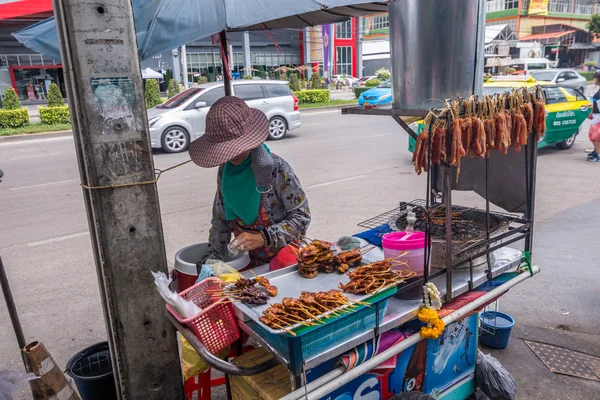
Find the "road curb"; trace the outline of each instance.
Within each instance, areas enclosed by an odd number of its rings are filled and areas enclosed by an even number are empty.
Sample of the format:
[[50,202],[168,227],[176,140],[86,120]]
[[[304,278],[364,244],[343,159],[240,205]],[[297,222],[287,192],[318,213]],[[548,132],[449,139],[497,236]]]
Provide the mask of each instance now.
[[356,106],[358,104],[346,104],[342,105],[336,105],[320,107],[316,108],[300,109],[301,114],[304,113],[308,114],[309,113],[316,111],[328,110],[335,109],[340,109],[346,107]]
[[0,136],[0,143],[4,143],[13,142],[33,140],[42,139],[46,139],[59,137],[72,136],[72,130],[67,130],[65,131],[59,131],[38,133],[24,134],[13,135],[7,136]]

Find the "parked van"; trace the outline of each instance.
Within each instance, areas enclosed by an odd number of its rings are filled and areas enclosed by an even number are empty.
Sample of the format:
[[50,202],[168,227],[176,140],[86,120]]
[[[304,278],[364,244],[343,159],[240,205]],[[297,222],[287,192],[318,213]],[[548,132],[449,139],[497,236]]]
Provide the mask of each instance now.
[[556,63],[549,60],[545,58],[529,58],[527,59],[515,59],[511,60],[509,67],[513,68],[517,71],[512,74],[517,75],[525,75],[531,72],[536,70],[540,70],[551,69],[555,67]]

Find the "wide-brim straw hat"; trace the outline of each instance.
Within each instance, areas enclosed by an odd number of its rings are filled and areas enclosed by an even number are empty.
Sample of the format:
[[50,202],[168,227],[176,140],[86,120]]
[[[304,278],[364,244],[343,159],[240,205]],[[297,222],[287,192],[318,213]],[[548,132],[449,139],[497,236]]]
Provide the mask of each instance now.
[[189,153],[193,162],[199,166],[208,168],[220,165],[232,159],[249,150],[256,148],[267,139],[269,132],[269,122],[266,116],[262,111],[251,108],[240,98],[233,96],[225,96],[214,103],[208,112],[206,118],[206,129],[204,135],[192,142],[189,147]]

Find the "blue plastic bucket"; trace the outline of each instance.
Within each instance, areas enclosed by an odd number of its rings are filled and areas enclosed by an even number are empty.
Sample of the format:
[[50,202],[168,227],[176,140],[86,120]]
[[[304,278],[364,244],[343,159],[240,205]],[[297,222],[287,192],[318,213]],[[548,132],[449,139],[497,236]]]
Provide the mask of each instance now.
[[117,400],[117,396],[109,350],[108,342],[100,342],[83,350],[71,358],[67,365],[67,372],[73,379],[81,396],[82,400]]
[[514,319],[509,315],[505,313],[494,311],[488,311],[481,313],[479,317],[482,330],[481,332],[480,339],[483,344],[491,348],[503,349],[507,347],[512,327],[514,326]]

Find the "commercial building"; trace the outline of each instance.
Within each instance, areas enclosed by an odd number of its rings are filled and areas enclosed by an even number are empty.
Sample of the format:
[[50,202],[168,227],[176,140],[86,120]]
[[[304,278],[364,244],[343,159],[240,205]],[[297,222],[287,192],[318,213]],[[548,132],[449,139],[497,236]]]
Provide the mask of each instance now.
[[[557,62],[560,67],[579,67],[587,60],[599,61],[600,53],[590,34],[585,29],[592,15],[599,11],[598,1],[588,0],[486,0],[486,29],[485,52],[488,68],[507,66],[511,58],[524,58],[545,57]],[[389,68],[389,19],[386,13],[363,17],[362,26],[364,75],[372,75],[380,67]]]
[[16,41],[10,34],[16,31],[53,16],[51,0],[25,0],[17,1],[10,0],[0,2],[0,97],[6,87],[14,87],[21,100],[45,100],[48,87],[53,82],[58,84],[64,94],[65,92],[64,79],[60,63],[29,50]]
[[[355,76],[362,76],[361,36],[359,28],[360,18],[354,18],[348,21],[328,26],[294,30],[234,32],[228,34],[228,44],[232,55],[231,70],[234,78],[240,78],[247,74],[273,79],[280,75],[281,67],[311,66],[311,70],[305,72],[308,78],[314,70],[323,75],[345,74]],[[14,39],[11,34],[52,16],[52,0],[5,0],[0,3],[0,94],[7,87],[13,87],[22,101],[42,102],[46,100],[48,88],[51,83],[58,83],[62,93],[66,93],[61,62],[29,50]],[[215,38],[208,37],[171,51],[156,55],[141,62],[142,69],[149,67],[164,74],[166,79],[173,77],[190,86],[204,77],[212,82],[222,76],[220,49]],[[167,90],[163,82],[160,89]]]
[[514,50],[509,54],[498,54],[502,56],[511,55],[518,58],[530,58],[541,57],[556,61],[560,67],[579,67],[588,59],[595,59],[597,49],[593,43],[591,35],[587,32],[586,27],[592,15],[598,12],[598,2],[587,0],[486,0],[486,25],[507,27],[515,34],[518,41],[512,48],[519,50]]

